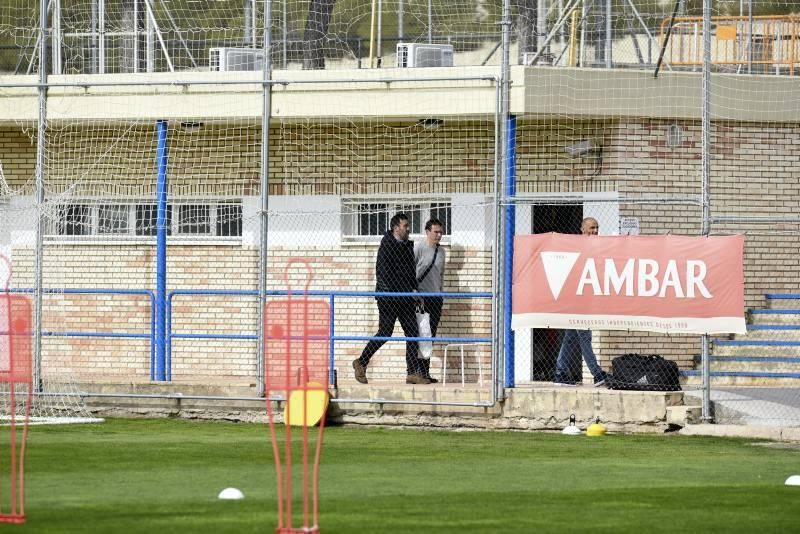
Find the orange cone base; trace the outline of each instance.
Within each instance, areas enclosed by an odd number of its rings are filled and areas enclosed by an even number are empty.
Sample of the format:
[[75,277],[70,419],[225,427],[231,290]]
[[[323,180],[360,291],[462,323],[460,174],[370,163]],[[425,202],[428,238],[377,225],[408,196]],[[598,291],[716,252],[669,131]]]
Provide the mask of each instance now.
[[0,523],[5,523],[20,524],[25,523],[26,520],[25,515],[11,514],[0,514]]
[[276,528],[276,534],[294,534],[315,533],[319,533],[320,531],[318,526],[304,528],[302,527],[294,528],[290,527]]

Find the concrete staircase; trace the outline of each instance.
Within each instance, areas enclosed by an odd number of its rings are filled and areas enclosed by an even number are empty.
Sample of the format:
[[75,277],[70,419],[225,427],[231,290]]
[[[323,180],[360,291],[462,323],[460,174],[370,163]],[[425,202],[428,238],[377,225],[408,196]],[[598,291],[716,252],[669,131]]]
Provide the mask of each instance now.
[[[746,335],[737,335],[734,339],[724,338],[712,339],[711,362],[712,387],[739,386],[783,387],[800,387],[800,294],[767,294],[767,308],[750,310]],[[702,381],[698,363],[697,369],[683,372],[685,386],[699,386]]]

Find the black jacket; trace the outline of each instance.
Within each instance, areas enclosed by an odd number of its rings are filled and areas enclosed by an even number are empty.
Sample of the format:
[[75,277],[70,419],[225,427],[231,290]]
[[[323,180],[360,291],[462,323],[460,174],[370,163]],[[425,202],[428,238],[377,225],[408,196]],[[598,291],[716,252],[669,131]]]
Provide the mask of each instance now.
[[409,240],[402,242],[396,239],[391,231],[387,231],[381,241],[376,260],[376,291],[383,292],[411,292],[417,290],[416,269],[416,263],[414,255],[414,246],[413,241]]

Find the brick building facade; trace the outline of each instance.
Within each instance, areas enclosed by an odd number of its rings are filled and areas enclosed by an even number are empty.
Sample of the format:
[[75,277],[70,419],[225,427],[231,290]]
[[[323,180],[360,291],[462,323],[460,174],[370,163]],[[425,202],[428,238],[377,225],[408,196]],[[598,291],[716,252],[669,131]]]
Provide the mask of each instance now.
[[[368,118],[315,119],[319,103],[307,119],[276,116],[270,131],[270,212],[268,285],[273,289],[283,288],[283,265],[294,256],[309,258],[316,273],[310,289],[330,291],[372,291],[376,238],[353,239],[346,214],[352,205],[397,201],[426,206],[444,202],[451,211],[445,291],[484,292],[492,290],[494,227],[493,200],[496,147],[495,118],[486,114],[453,114],[434,129],[375,105]],[[676,106],[676,116],[574,112],[557,109],[547,118],[529,107],[527,92],[513,111],[517,117],[517,233],[533,231],[533,209],[523,199],[554,198],[555,212],[574,201],[586,212],[603,218],[601,233],[617,232],[620,217],[637,217],[642,234],[701,234],[701,206],[681,200],[700,196],[701,123]],[[198,208],[209,203],[212,221],[229,202],[241,208],[239,235],[172,236],[168,248],[168,290],[215,289],[254,290],[258,288],[260,119],[255,115],[202,123],[170,120],[169,199]],[[91,206],[113,198],[123,216],[138,221],[137,206],[155,194],[154,121],[130,120],[122,122],[78,118],[71,122],[54,122],[48,138],[47,196],[63,206],[82,202]],[[799,130],[796,120],[783,123],[727,119],[714,126],[711,186],[711,213],[793,215],[800,195]],[[74,239],[54,234],[45,240],[44,286],[58,288],[155,289],[155,250],[153,237],[98,235]],[[0,159],[13,196],[6,196],[0,243],[14,260],[14,287],[31,287],[35,220],[31,215],[36,156],[35,133],[28,123],[11,124],[0,122]],[[45,337],[42,369],[73,374],[79,382],[98,384],[149,384],[151,347],[148,339]],[[125,332],[146,334],[151,330],[148,296],[58,294],[45,296],[43,330],[55,332]],[[171,372],[173,382],[248,388],[256,383],[256,345],[254,340],[172,339]],[[786,232],[758,233],[746,239],[746,306],[760,306],[766,292],[798,291],[798,251],[793,227]],[[255,297],[178,295],[172,303],[172,331],[178,333],[254,335],[258,329]],[[667,336],[637,332],[599,332],[594,338],[601,365],[623,352],[658,352],[676,360],[682,368],[692,368],[699,350],[699,336]],[[491,336],[492,307],[490,300],[460,299],[447,303],[439,335]],[[335,333],[370,336],[377,327],[377,313],[371,297],[341,297],[336,299]],[[372,378],[398,378],[406,372],[401,342],[383,347],[370,370]],[[523,335],[517,345],[518,382],[529,380],[536,348]],[[602,158],[570,158],[563,146],[587,138],[602,146]],[[336,343],[335,364],[349,380],[349,361],[361,351],[362,341]],[[488,346],[467,359],[469,381],[475,381],[479,364],[487,376],[491,366]],[[759,230],[755,227],[716,225],[711,231],[736,232]],[[524,68],[515,75],[522,89],[533,87]],[[667,132],[678,127],[680,141],[670,142]],[[64,213],[55,209],[47,215],[55,220]],[[460,380],[460,371],[453,366],[451,379]],[[201,118],[215,113],[211,105]]]

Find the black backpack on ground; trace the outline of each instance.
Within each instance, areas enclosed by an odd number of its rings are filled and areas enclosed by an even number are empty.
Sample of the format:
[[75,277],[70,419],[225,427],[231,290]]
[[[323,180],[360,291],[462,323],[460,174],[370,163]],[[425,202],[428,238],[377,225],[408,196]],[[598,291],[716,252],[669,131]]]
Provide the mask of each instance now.
[[608,387],[612,389],[623,390],[656,391],[680,391],[679,372],[677,364],[658,355],[625,354],[612,360],[611,372],[607,380]]

